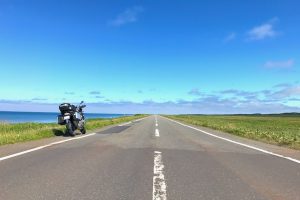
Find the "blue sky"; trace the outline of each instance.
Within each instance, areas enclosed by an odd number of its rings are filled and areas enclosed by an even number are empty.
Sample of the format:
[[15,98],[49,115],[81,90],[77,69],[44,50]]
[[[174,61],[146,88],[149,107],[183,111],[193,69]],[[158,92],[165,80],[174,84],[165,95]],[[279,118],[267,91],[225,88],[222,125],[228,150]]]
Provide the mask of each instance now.
[[78,102],[83,99],[88,103],[87,112],[126,113],[257,113],[300,112],[300,81],[299,77],[300,43],[300,3],[296,1],[257,0],[245,1],[234,0],[224,1],[155,1],[151,0],[135,1],[64,1],[0,0],[0,65],[1,69],[0,90],[0,110],[45,111],[57,111],[57,104],[61,102]]

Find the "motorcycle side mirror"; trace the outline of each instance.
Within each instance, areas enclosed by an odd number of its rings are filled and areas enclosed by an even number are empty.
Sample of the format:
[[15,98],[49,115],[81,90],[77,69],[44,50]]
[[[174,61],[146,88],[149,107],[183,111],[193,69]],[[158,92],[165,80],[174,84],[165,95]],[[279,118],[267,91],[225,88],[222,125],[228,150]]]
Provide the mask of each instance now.
[[81,101],[80,104],[83,104],[84,102],[85,101]]

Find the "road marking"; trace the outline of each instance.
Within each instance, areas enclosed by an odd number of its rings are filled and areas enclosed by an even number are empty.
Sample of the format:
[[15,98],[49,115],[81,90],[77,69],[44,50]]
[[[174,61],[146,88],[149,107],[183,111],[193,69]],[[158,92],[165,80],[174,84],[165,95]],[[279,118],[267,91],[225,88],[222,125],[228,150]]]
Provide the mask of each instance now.
[[157,126],[155,127],[158,127],[158,123],[154,124]]
[[118,125],[119,126],[125,126],[131,124],[132,122],[131,121],[129,122]]
[[7,156],[1,157],[0,156],[0,161],[1,161],[11,158],[23,155],[24,154],[25,154],[35,151],[43,149],[49,147],[59,144],[67,142],[74,140],[78,140],[83,138],[95,135],[97,133],[89,133],[91,134],[82,135],[84,136],[79,136],[72,138],[55,142],[45,145],[37,147],[27,150],[13,154]]
[[242,146],[255,150],[271,155],[282,158],[286,159],[290,161],[292,161],[296,163],[300,164],[300,160],[299,160],[289,157],[269,151],[253,146],[238,142],[237,142],[233,140],[229,139],[219,136],[213,134],[197,128],[184,124],[168,118],[165,119],[167,119],[181,125],[195,130],[211,136],[216,138],[224,140],[228,142],[229,142]]
[[138,119],[133,121],[133,122],[137,122],[145,119],[149,117],[143,117],[145,118]]
[[159,131],[158,129],[155,129],[155,136],[158,137],[160,136]]
[[[0,161],[2,161],[11,158],[19,156],[35,151],[43,149],[49,147],[59,144],[74,140],[78,140],[83,138],[95,135],[97,133],[92,133],[81,136],[76,136],[78,137],[68,139],[55,142],[45,145],[37,147],[20,152],[6,156],[2,157],[0,157]],[[117,126],[122,126],[127,125],[133,122],[127,122],[129,123],[125,123]],[[145,117],[140,119],[134,120],[137,121],[135,122],[140,121],[144,119],[148,117]]]
[[161,152],[157,151],[154,151],[154,163],[153,174],[154,172],[153,181],[153,194],[152,199],[155,200],[167,200],[167,196],[166,191],[167,187],[164,174],[164,165],[162,161],[162,157]]

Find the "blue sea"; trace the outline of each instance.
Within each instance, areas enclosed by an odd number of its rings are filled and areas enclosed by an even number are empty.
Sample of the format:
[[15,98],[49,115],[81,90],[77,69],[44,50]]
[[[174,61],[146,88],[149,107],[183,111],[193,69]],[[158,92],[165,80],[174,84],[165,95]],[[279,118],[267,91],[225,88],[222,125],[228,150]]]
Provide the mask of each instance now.
[[[50,123],[57,122],[57,115],[61,113],[45,112],[18,112],[4,111],[0,111],[0,122],[15,123],[33,122],[46,123]],[[98,113],[100,114],[90,113],[85,113],[85,115],[86,119],[99,118],[114,118],[122,116],[127,116],[129,115],[119,114],[104,114]]]

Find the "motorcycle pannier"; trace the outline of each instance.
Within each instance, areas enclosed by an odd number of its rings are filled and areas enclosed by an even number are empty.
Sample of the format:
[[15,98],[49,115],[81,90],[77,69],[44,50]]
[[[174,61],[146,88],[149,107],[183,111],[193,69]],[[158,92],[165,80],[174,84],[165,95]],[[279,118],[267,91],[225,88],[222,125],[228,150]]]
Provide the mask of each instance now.
[[59,115],[57,116],[58,124],[62,125],[65,125],[64,116],[63,115]]

